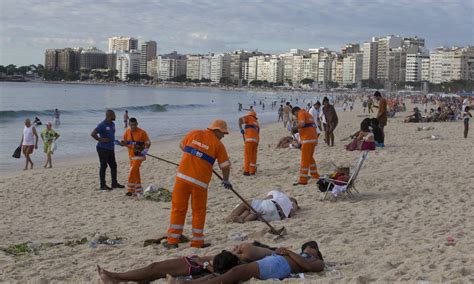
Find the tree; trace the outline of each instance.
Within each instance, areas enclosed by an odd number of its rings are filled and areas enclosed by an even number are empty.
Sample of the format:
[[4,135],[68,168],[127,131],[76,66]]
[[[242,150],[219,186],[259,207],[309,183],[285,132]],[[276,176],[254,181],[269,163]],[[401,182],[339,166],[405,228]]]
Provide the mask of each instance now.
[[315,82],[314,81],[314,80],[310,78],[306,78],[300,81],[300,83],[304,85],[309,85]]
[[133,82],[136,81],[140,81],[140,74],[128,74],[127,77],[127,81]]
[[339,86],[340,85],[336,82],[332,81],[327,81],[327,84],[326,82],[327,87],[331,89],[332,88],[338,88]]

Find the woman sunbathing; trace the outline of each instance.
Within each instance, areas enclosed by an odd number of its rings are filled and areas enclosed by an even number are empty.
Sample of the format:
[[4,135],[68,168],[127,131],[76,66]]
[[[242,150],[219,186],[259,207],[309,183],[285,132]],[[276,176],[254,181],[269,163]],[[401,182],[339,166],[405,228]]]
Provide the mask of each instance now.
[[[273,253],[260,260],[253,262],[236,266],[224,274],[210,279],[200,280],[200,279],[189,281],[192,282],[219,283],[237,283],[241,281],[246,281],[252,278],[256,278],[261,280],[274,279],[283,279],[289,277],[291,273],[312,272],[319,272],[323,271],[325,265],[317,244],[314,240],[302,245],[300,254],[291,251],[285,248],[279,248]],[[182,283],[171,275],[167,275],[168,283]]]
[[371,119],[367,118],[362,121],[360,126],[360,130],[350,136],[353,140],[350,144],[346,145],[346,149],[349,151],[360,150],[375,150],[375,142],[374,135],[370,129]]
[[[300,209],[296,199],[287,196],[283,193],[277,190],[271,190],[264,199],[257,199],[247,200],[247,203],[251,205],[255,211],[257,211],[267,222],[290,218]],[[227,219],[228,222],[242,223],[256,220],[260,217],[252,211],[248,207],[245,203],[241,203],[235,208]]]

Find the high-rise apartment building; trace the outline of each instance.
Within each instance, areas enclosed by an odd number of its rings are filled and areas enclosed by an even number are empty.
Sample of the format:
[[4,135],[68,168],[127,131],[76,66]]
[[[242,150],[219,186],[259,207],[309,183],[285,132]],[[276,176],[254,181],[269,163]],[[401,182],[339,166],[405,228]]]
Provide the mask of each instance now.
[[345,47],[341,48],[341,53],[342,55],[346,55],[350,54],[357,53],[360,51],[360,45],[357,43],[347,43]]
[[60,51],[59,49],[47,49],[45,52],[45,61],[44,66],[46,70],[55,71],[59,70],[58,61],[58,55]]
[[130,52],[123,52],[117,53],[116,70],[117,68],[118,74],[118,78],[123,81],[127,81],[128,79],[128,75],[131,74],[139,74],[140,70],[140,52],[139,52],[135,50],[131,50]]
[[228,79],[230,75],[230,55],[228,54],[219,54],[217,55],[212,56],[211,61],[211,81],[215,83],[219,83],[223,77]]
[[[155,79],[155,80],[159,79],[159,70],[161,57],[156,57],[147,62],[147,75]],[[140,65],[142,62],[141,60]]]
[[199,76],[201,80],[204,79],[210,80],[211,78],[211,61],[212,55],[208,55],[210,56],[202,56],[200,59]]
[[368,79],[375,80],[377,77],[377,64],[378,42],[378,38],[371,38],[373,39],[369,42],[365,42],[363,45],[363,59],[362,76],[362,80],[370,80]]
[[200,74],[200,58],[202,58],[198,55],[188,55],[186,59],[187,59],[186,64],[186,78],[192,80],[199,80],[201,79]]
[[463,48],[459,47],[445,48],[443,47],[437,48],[430,54],[430,82],[438,84],[444,82],[455,80],[474,80],[474,46],[469,46]]
[[156,58],[157,52],[157,43],[154,41],[148,41],[141,44],[140,63],[140,74],[147,74],[147,63],[150,61],[154,58]]
[[377,57],[377,77],[380,81],[384,81],[389,79],[389,52],[396,48],[402,47],[403,38],[396,36],[391,35],[384,37],[378,38]]
[[342,84],[343,86],[356,84],[362,80],[363,62],[363,55],[364,54],[361,52],[350,54],[343,58],[343,73]]
[[239,82],[239,80],[243,78],[243,74],[246,72],[243,72],[242,65],[243,62],[248,62],[248,60],[252,55],[256,55],[243,50],[237,50],[239,51],[235,51],[230,54],[230,72],[229,76],[231,81],[235,82]]
[[80,57],[82,49],[83,48],[66,48],[58,50],[57,51],[57,70],[59,70],[63,71],[67,73],[72,72],[79,71],[80,67]]
[[116,37],[112,37],[108,39],[108,51],[109,53],[122,51],[125,52],[129,52],[132,50],[138,50],[138,40],[134,38],[130,37],[127,37],[120,36]]
[[106,68],[110,70],[116,70],[117,56],[117,54],[115,53],[106,53]]
[[404,81],[406,76],[406,57],[407,53],[406,48],[402,47],[397,47],[399,48],[394,48],[389,51],[387,55],[387,76],[386,80],[390,82],[397,82]]
[[[406,56],[406,72],[405,81],[410,82],[418,82],[423,80],[423,76],[426,79],[427,74],[429,79],[429,54],[427,50],[423,48],[415,48],[415,50],[408,48]],[[426,66],[426,62],[428,62],[428,66]],[[428,72],[428,74],[425,73]]]
[[102,69],[107,67],[107,55],[103,51],[98,49],[95,47],[89,47],[91,48],[83,49],[80,55],[80,69]]

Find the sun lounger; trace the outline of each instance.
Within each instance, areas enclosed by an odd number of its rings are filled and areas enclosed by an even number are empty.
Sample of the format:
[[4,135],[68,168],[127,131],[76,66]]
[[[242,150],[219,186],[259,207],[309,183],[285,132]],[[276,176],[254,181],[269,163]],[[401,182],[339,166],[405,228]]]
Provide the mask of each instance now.
[[369,151],[363,151],[359,159],[358,160],[356,165],[350,176],[349,180],[346,182],[338,180],[331,179],[327,177],[323,177],[322,179],[327,182],[327,187],[325,192],[321,192],[320,201],[328,199],[328,196],[332,196],[332,198],[336,199],[341,196],[352,197],[357,193],[359,195],[359,191],[356,189],[355,184],[359,173],[368,155]]

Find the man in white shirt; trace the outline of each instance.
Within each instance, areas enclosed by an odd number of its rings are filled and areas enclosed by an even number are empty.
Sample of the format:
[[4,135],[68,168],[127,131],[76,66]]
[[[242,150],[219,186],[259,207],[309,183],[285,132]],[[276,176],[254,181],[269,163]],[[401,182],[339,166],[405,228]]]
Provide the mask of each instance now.
[[[279,220],[281,220],[292,217],[296,211],[300,209],[295,198],[289,197],[277,189],[274,190],[270,191],[264,199],[257,199],[247,200],[247,203],[251,205],[255,211],[267,221],[269,222]],[[245,203],[241,203],[234,209],[228,218],[228,222],[245,223],[243,222],[258,220],[259,216],[249,209]]]
[[315,122],[317,126],[317,130],[318,134],[321,133],[322,126],[321,123],[321,119],[322,113],[321,108],[321,104],[318,100],[311,108],[308,112],[312,115]]

